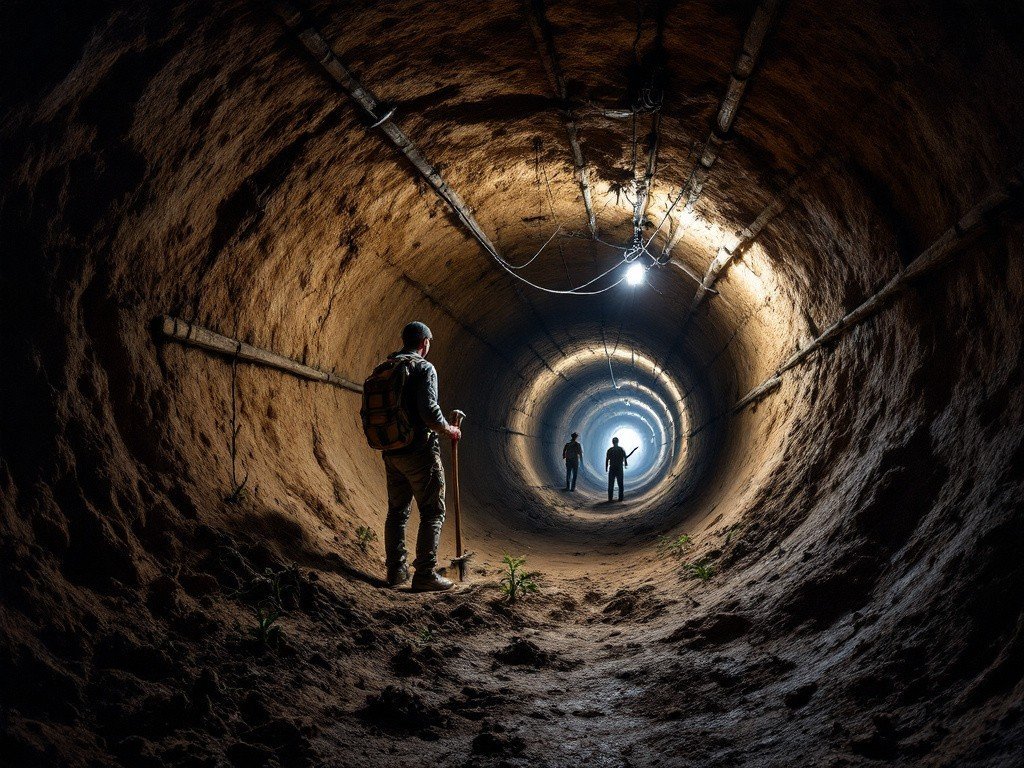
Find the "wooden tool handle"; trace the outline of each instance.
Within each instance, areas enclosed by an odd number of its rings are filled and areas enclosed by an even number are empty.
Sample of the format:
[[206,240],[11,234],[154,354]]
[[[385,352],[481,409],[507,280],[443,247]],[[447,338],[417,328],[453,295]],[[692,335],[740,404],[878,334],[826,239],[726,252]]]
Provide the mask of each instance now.
[[[459,483],[458,444],[458,440],[452,439],[452,470],[453,504],[455,523],[456,549],[456,558],[462,558],[463,550],[461,526],[461,517]],[[450,420],[454,427],[460,428],[465,415],[462,411],[455,410],[452,415]],[[460,561],[460,579],[464,578],[464,566]]]

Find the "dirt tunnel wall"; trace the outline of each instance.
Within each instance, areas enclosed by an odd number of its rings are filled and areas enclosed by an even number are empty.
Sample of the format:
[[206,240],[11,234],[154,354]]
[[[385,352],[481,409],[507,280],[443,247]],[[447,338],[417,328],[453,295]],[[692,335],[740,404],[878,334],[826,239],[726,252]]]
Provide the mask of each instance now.
[[[1020,744],[1022,423],[1020,137],[1024,108],[1021,15],[1011,4],[921,6],[800,1],[780,10],[732,126],[693,209],[670,209],[716,116],[754,7],[749,2],[651,6],[638,32],[632,6],[553,3],[546,10],[591,176],[600,242],[591,239],[560,105],[518,4],[486,3],[468,14],[449,4],[310,4],[306,15],[463,197],[505,258],[523,263],[561,226],[554,250],[523,272],[533,282],[563,290],[615,265],[632,231],[630,122],[608,114],[629,101],[629,57],[635,38],[649,45],[662,12],[665,62],[658,159],[644,232],[674,260],[650,270],[645,285],[591,297],[542,294],[502,272],[446,206],[326,77],[267,4],[254,3],[81,4],[50,17],[12,5],[3,134],[3,504],[5,662],[18,752],[73,762],[108,751],[83,688],[101,665],[101,641],[128,613],[143,635],[161,635],[172,611],[146,598],[168,575],[194,586],[210,543],[224,533],[255,548],[260,559],[325,571],[357,608],[375,606],[381,547],[359,548],[356,527],[381,528],[386,503],[381,462],[363,443],[355,394],[245,364],[236,368],[239,477],[247,477],[245,499],[230,505],[231,361],[156,338],[151,319],[166,313],[358,381],[389,351],[409,318],[430,324],[444,407],[468,411],[462,484],[468,539],[485,574],[505,551],[524,554],[551,578],[690,595],[690,582],[667,584],[656,536],[692,534],[692,560],[713,560],[718,573],[697,599],[666,611],[664,633],[706,617],[741,615],[739,634],[762,647],[795,647],[822,687],[821,723],[844,712],[899,712],[899,736],[878,725],[858,757],[999,765]],[[580,392],[609,396],[594,365],[612,345],[652,364],[637,373],[661,393],[680,429],[679,459],[632,506],[612,513],[566,500],[543,452],[559,450],[567,425],[556,420]],[[870,297],[997,187],[1010,192],[939,269],[922,277],[877,313],[782,375],[780,386],[736,412],[731,407],[831,325]],[[777,200],[779,207],[691,313],[695,291],[712,258]],[[763,758],[779,764],[820,726],[786,738]],[[62,711],[25,689],[34,678],[73,701]],[[932,727],[944,717],[963,737],[954,742]],[[897,681],[884,691],[862,681],[887,676]]]

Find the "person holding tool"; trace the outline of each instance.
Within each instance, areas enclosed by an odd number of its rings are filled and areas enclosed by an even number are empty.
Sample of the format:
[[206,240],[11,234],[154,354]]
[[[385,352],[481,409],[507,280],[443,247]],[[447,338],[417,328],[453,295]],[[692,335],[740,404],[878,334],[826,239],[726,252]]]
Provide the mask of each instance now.
[[606,453],[605,469],[608,474],[608,501],[612,503],[614,485],[617,481],[618,487],[618,500],[622,502],[624,493],[623,487],[624,467],[628,466],[628,458],[636,449],[627,454],[624,449],[620,447],[618,437],[612,437],[612,445]]
[[578,441],[578,433],[572,432],[570,442],[564,445],[562,457],[565,462],[566,468],[566,491],[575,491],[576,482],[578,474],[579,465],[583,455],[583,450],[581,445]]
[[413,499],[417,502],[420,518],[411,588],[415,591],[445,591],[455,585],[435,571],[440,535],[445,516],[445,480],[438,435],[444,435],[456,442],[462,437],[460,428],[447,422],[438,403],[438,378],[434,366],[425,359],[429,352],[432,336],[430,329],[422,322],[409,322],[402,331],[402,349],[392,354],[376,368],[364,384],[362,418],[364,433],[371,448],[382,451],[387,483],[388,505],[384,539],[388,585],[396,588],[409,580],[405,534]]

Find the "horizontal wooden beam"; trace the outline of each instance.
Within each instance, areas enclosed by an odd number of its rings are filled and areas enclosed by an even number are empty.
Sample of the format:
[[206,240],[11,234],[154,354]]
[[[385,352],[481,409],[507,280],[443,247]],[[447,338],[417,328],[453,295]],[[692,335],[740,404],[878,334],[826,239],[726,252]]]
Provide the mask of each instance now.
[[306,380],[325,383],[356,393],[362,393],[363,387],[333,373],[309,366],[286,356],[242,342],[171,316],[164,315],[157,318],[155,325],[158,335],[168,340],[195,347],[242,361],[273,368]]

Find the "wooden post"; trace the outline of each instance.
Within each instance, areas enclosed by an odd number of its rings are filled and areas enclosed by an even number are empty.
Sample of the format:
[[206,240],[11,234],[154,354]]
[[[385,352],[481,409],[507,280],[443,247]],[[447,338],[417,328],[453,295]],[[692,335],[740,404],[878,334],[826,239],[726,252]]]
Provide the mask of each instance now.
[[235,359],[277,369],[303,379],[330,384],[355,393],[362,393],[362,386],[329,372],[305,365],[291,358],[227,337],[205,328],[191,324],[175,317],[165,315],[157,318],[156,327],[157,333],[166,339],[212,352],[229,356]]

